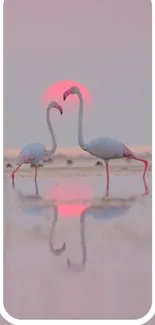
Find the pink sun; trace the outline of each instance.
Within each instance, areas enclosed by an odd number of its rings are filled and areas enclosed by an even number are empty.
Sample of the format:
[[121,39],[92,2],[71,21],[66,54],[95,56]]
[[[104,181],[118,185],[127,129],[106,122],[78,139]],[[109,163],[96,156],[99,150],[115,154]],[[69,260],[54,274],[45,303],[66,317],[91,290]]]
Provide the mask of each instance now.
[[[86,88],[83,84],[70,80],[66,80],[55,83],[47,88],[43,94],[43,105],[44,107],[48,105],[49,101],[53,101],[54,100],[58,102],[58,103],[62,105],[64,104],[63,99],[63,93],[69,88],[73,86],[75,86],[79,88],[84,100],[84,105],[86,108],[90,108],[92,103],[92,97],[90,92],[88,88]],[[79,101],[77,97],[78,96],[70,96],[70,97],[67,102],[66,107],[69,108],[73,109],[77,105]]]
[[[46,199],[53,199],[57,201],[58,214],[62,217],[67,218],[71,217],[72,218],[76,217],[80,217],[81,211],[89,205],[88,203],[93,197],[93,192],[90,186],[86,183],[82,181],[77,182],[75,183],[72,181],[68,181],[66,182],[61,185],[54,188],[52,187],[47,191],[46,195]],[[66,202],[69,201],[71,202]]]

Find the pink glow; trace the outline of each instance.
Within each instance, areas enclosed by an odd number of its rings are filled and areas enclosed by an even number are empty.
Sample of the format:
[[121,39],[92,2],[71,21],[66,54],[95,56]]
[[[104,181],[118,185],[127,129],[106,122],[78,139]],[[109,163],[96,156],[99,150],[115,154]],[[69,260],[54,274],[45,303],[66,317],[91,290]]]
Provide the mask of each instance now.
[[80,217],[81,211],[85,208],[90,204],[84,201],[91,200],[93,197],[93,192],[89,185],[85,183],[80,181],[81,182],[74,183],[73,181],[69,181],[65,184],[61,185],[54,188],[51,187],[46,194],[46,199],[50,199],[58,201],[57,206],[58,210],[58,214],[62,217],[68,218],[70,217],[74,218],[75,217]]
[[[65,80],[56,83],[48,87],[45,91],[43,95],[43,106],[45,107],[48,105],[49,101],[56,101],[61,104],[63,103],[64,105],[63,98],[63,93],[69,88],[73,86],[75,86],[79,88],[82,94],[84,100],[84,104],[86,108],[90,108],[92,103],[92,97],[90,91],[85,86],[80,83],[70,80]],[[72,108],[77,106],[79,102],[77,96],[70,96],[69,100],[66,105],[65,103],[66,108],[74,109]]]

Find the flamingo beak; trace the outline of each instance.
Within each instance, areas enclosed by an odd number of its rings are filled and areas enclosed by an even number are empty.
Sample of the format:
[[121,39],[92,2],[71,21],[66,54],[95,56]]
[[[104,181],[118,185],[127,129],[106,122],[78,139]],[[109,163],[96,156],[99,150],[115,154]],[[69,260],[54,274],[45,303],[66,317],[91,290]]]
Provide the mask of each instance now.
[[63,97],[64,102],[66,100],[66,96],[64,92]]
[[58,106],[58,109],[61,115],[63,114],[63,110],[61,106]]

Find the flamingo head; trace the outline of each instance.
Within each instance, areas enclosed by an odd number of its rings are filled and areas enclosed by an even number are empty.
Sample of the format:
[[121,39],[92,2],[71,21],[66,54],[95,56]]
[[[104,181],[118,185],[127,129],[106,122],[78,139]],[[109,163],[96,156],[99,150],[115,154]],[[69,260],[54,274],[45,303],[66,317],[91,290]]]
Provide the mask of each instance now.
[[52,109],[50,108],[52,107],[57,108],[62,116],[63,112],[63,110],[61,106],[55,101],[51,101],[53,102],[50,102],[48,106],[48,110]]
[[79,90],[77,87],[74,86],[70,88],[64,92],[63,96],[63,100],[65,101],[67,97],[71,94],[79,94],[80,91]]

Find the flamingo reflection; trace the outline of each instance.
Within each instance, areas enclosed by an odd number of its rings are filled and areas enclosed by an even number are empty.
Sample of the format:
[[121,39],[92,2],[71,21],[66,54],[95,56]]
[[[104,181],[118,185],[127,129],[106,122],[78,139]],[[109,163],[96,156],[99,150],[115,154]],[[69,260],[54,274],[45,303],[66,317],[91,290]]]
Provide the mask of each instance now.
[[79,272],[83,271],[85,267],[85,265],[87,258],[87,249],[86,245],[85,230],[85,213],[89,208],[82,210],[82,212],[80,218],[80,236],[81,240],[82,256],[82,260],[79,264],[71,261],[68,257],[67,260],[67,264],[68,268],[74,271]]
[[[75,272],[79,272],[84,271],[87,260],[86,228],[86,218],[91,215],[95,220],[109,221],[114,218],[124,217],[126,213],[137,201],[139,199],[146,196],[146,192],[142,194],[137,195],[126,198],[109,198],[105,197],[104,199],[95,200],[93,204],[89,205],[92,201],[92,197],[90,196],[91,190],[89,190],[89,194],[82,202],[82,197],[79,201],[78,194],[80,198],[78,188],[75,183],[75,194],[78,195],[73,197],[73,189],[70,203],[69,200],[69,185],[67,188],[60,185],[60,188],[52,189],[51,196],[48,196],[48,203],[50,200],[51,207],[54,214],[50,231],[49,243],[50,251],[56,256],[60,256],[66,249],[66,244],[64,241],[60,247],[56,248],[54,244],[55,231],[58,220],[58,216],[65,217],[78,216],[80,219],[80,245],[82,253],[81,261],[79,263],[71,260],[68,256],[67,260],[67,268]],[[43,201],[47,203],[39,194],[37,185],[36,187],[34,195],[23,195],[18,189],[18,196],[22,202],[28,200],[38,199]],[[32,207],[38,209],[38,204]],[[53,200],[54,194],[53,196],[55,190],[55,199]],[[39,207],[40,210],[44,207]],[[64,192],[64,201],[63,199],[63,194]],[[62,197],[59,196],[62,194]]]
[[[32,205],[30,212],[29,209],[25,209],[25,203],[29,203],[39,201],[37,200],[44,202],[44,200],[39,194],[37,182],[35,182],[35,194],[24,195],[21,190],[14,185],[13,187],[16,191],[18,198],[23,205],[24,203],[24,211],[29,214],[32,215]],[[51,207],[53,211],[54,217],[52,224],[50,236],[50,248],[53,254],[57,256],[61,255],[64,251],[66,247],[65,241],[60,248],[58,248],[54,249],[53,244],[53,238],[54,232],[58,217],[58,210],[56,205],[51,201]],[[33,205],[33,212],[36,212],[38,215],[40,210],[41,215],[44,209],[44,213],[45,211],[45,207],[38,206]]]
[[[122,216],[125,216],[126,213],[137,201],[139,199],[146,196],[146,192],[142,194],[130,197],[125,199],[115,198],[111,198],[110,200],[105,197],[105,199],[101,201],[97,204],[93,204],[84,208],[81,212],[80,216],[80,242],[82,254],[82,257],[81,262],[77,263],[78,262],[73,262],[68,256],[67,260],[67,268],[75,272],[79,272],[84,271],[87,259],[87,255],[86,234],[86,218],[91,215],[96,220],[109,221],[114,218],[118,218]],[[64,243],[61,249],[53,250],[51,251],[56,255],[60,255],[66,248],[66,243]],[[56,216],[53,222],[52,230],[55,226],[57,221],[57,216],[58,210],[57,208]],[[53,230],[51,233],[51,237],[53,236]],[[51,242],[53,242],[53,239],[51,238]],[[69,205],[68,208],[69,210]]]
[[81,241],[82,257],[82,261],[79,263],[72,262],[70,258],[67,258],[67,265],[69,269],[76,272],[80,272],[84,270],[87,258],[86,236],[85,234],[86,232],[86,225],[85,220],[88,215],[92,215],[96,220],[96,221],[100,219],[101,220],[103,221],[108,220],[115,217],[121,217],[119,216],[124,215],[127,211],[132,205],[131,198],[127,198],[129,199],[123,200],[123,204],[122,206],[122,201],[121,199],[117,199],[115,200],[115,204],[111,207],[112,201],[109,202],[107,201],[100,203],[100,205],[92,205],[86,208],[81,212],[80,219],[80,235]]
[[61,255],[65,250],[66,248],[66,243],[64,242],[60,248],[58,248],[54,249],[53,245],[53,241],[54,233],[56,225],[58,218],[58,210],[56,205],[53,205],[54,217],[52,224],[50,236],[50,242],[49,240],[50,248],[51,250],[54,255],[57,256]]
[[20,201],[24,202],[25,200],[25,202],[28,201],[33,201],[37,199],[38,200],[43,200],[41,196],[39,194],[38,186],[37,181],[33,184],[35,184],[35,194],[24,195],[20,189],[16,187],[15,183],[12,184],[12,188],[15,190],[16,190],[17,195]]

